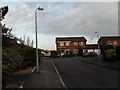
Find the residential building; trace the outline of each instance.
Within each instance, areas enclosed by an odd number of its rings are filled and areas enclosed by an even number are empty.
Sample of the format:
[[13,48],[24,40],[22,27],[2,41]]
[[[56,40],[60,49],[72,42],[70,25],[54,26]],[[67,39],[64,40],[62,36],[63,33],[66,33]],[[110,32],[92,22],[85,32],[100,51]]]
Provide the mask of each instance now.
[[100,37],[100,39],[98,40],[98,44],[100,48],[101,52],[102,54],[103,52],[103,50],[105,46],[110,45],[111,45],[115,47],[120,45],[120,36],[104,36]]
[[[86,42],[87,40],[83,37],[56,37],[56,44],[58,55],[60,56],[72,53],[75,54],[79,53],[78,52],[78,50],[80,47],[83,48],[86,46]],[[84,53],[84,50],[83,51]]]

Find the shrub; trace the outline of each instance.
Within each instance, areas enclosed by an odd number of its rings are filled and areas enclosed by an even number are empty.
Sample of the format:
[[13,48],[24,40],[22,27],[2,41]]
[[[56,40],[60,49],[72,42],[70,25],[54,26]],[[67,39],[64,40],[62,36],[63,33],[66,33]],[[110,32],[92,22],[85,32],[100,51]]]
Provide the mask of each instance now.
[[115,49],[107,49],[106,51],[105,49],[106,56],[108,59],[108,61],[114,61],[118,58],[116,58],[116,54]]
[[36,65],[36,49],[34,48],[28,47],[24,47],[26,48],[22,48],[20,51],[20,53],[24,58],[23,57],[22,69],[24,69],[28,67],[32,67]]
[[111,61],[109,59],[111,58],[109,57],[116,55],[114,48],[112,45],[107,45],[109,46],[104,47],[103,54],[103,60],[106,61]]
[[10,74],[13,72],[18,71],[21,67],[21,65],[23,58],[20,54],[19,56],[18,48],[14,47],[9,48],[3,49],[2,56],[2,85],[4,89],[4,85],[5,87],[10,78]]
[[[2,65],[5,66],[9,67],[8,70],[9,68],[9,72],[13,72],[18,70],[19,69],[20,69],[22,61],[23,61],[23,56],[20,55],[19,52],[18,48],[12,47],[10,48],[4,49],[2,53],[2,58],[3,56],[2,61]],[[19,68],[18,69],[18,67],[19,67]]]
[[109,49],[105,50],[105,52],[108,58],[112,56],[116,56],[116,54],[115,49]]
[[120,46],[117,46],[116,48],[116,52],[117,56],[120,56]]

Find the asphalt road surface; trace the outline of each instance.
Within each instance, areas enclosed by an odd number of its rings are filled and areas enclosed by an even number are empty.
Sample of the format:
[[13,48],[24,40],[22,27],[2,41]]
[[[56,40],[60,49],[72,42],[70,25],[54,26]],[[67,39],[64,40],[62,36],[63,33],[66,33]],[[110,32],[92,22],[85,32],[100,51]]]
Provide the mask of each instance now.
[[67,88],[118,88],[118,75],[119,75],[117,70],[110,69],[108,68],[95,65],[90,64],[88,63],[82,62],[83,58],[81,57],[76,57],[72,58],[62,58],[52,59],[57,69],[65,84]]

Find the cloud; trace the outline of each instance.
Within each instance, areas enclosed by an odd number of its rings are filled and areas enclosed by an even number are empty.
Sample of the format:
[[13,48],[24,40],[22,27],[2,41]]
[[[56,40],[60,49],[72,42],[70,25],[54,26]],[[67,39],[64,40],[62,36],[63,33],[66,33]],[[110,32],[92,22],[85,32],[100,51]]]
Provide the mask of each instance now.
[[[38,28],[40,29],[40,33],[48,34],[61,35],[83,35],[92,35],[92,32],[97,31],[98,31],[102,34],[115,34],[118,32],[112,32],[113,30],[117,31],[117,9],[117,3],[68,3],[60,3],[56,2],[58,3],[24,3],[20,6],[16,8],[15,7],[13,11],[10,11],[9,15],[7,18],[7,23],[16,30],[21,29],[21,30],[26,29],[31,29],[31,31],[34,27],[34,10],[39,4],[43,6],[45,10],[43,11],[38,12]],[[107,32],[110,31],[109,33]],[[12,24],[11,22],[12,20]]]
[[[53,10],[51,13],[46,13],[48,14],[47,16],[49,17],[45,17],[46,15],[44,16],[45,13],[44,12],[40,12],[41,15],[38,16],[39,20],[39,24],[42,31],[40,32],[47,34],[65,35],[92,35],[95,31],[99,31],[100,33],[104,35],[104,34],[108,35],[117,34],[117,14],[117,9],[116,4],[112,3],[91,3],[93,4],[86,3],[82,3],[86,5],[82,5],[85,7],[82,7],[77,3],[76,7],[73,7],[69,9],[66,9],[66,11],[61,12]],[[67,7],[65,6],[61,6],[61,9]],[[69,2],[68,5],[69,7]],[[114,29],[114,33],[113,31]],[[109,34],[108,32],[109,30]],[[105,7],[107,8],[104,8]]]
[[71,2],[73,3],[67,2],[68,3],[62,2],[47,2],[49,3],[39,2],[30,3],[26,2],[28,3],[20,3],[18,6],[18,3],[11,4],[7,6],[10,6],[10,10],[7,15],[5,20],[4,21],[8,27],[13,28],[13,33],[19,34],[21,31],[21,35],[22,34],[30,33],[30,35],[35,32],[35,24],[34,20],[35,16],[34,17],[35,9],[38,7],[42,7],[45,9],[42,11],[37,11],[38,21],[38,33],[43,34],[47,36],[51,35],[56,36],[81,36],[91,37],[95,38],[96,36],[94,32],[97,31],[103,36],[104,35],[117,35],[118,33],[118,12],[117,1],[116,3],[110,2],[112,3],[106,2],[108,3],[103,2],[99,3],[89,2]]

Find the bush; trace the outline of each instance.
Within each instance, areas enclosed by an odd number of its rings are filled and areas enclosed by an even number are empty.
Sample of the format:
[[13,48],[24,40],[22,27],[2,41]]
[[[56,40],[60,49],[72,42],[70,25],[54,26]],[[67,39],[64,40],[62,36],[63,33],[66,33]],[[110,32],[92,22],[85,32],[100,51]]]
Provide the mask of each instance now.
[[[2,56],[2,82],[3,80],[2,84],[4,89],[4,85],[5,87],[10,78],[10,74],[13,72],[19,71],[20,70],[25,69],[29,67],[32,67],[36,65],[36,49],[31,47],[22,47],[22,48],[19,46],[13,46],[15,47],[5,48],[3,49]],[[39,51],[39,63],[40,61],[40,56],[42,56]]]
[[26,48],[22,48],[20,51],[20,53],[24,58],[23,57],[22,69],[26,69],[26,68],[35,66],[36,64],[36,49],[34,48],[28,47],[24,47]]
[[109,46],[104,47],[103,54],[103,60],[106,61],[111,61],[109,60],[110,58],[110,57],[115,55],[115,51],[113,46],[111,45],[107,45]]
[[108,58],[113,56],[117,56],[116,55],[115,49],[109,49],[105,50],[106,55]]
[[[22,61],[23,61],[23,56],[20,55],[19,52],[18,48],[12,47],[10,48],[4,49],[2,53],[2,65],[6,67],[7,65],[9,72],[19,71],[18,70],[20,69]],[[19,68],[18,69],[18,67],[19,67]]]
[[120,56],[120,46],[117,46],[116,48],[116,52],[117,56]]
[[117,60],[116,59],[116,54],[115,49],[107,49],[106,51],[105,49],[106,60],[110,62],[113,61]]
[[23,58],[20,54],[19,56],[18,48],[14,47],[9,48],[3,49],[2,56],[2,85],[4,89],[4,85],[5,87],[10,78],[10,74],[13,72],[18,71],[21,67],[21,65]]
[[108,46],[106,46],[103,54],[103,59],[106,61],[112,62],[111,61],[113,62],[116,61],[120,61],[120,46],[117,46],[114,50],[114,47],[110,45]]

